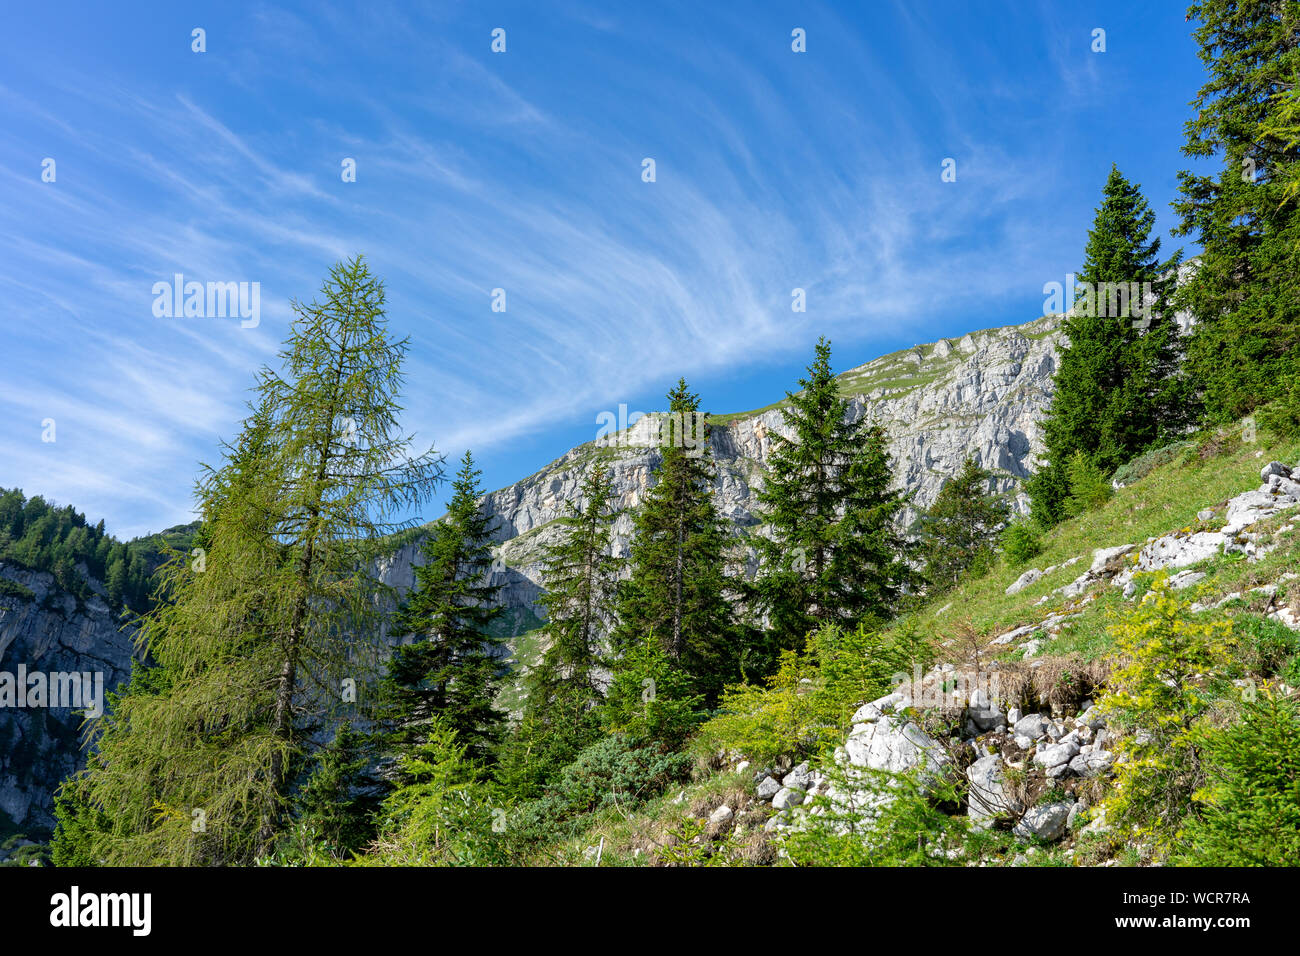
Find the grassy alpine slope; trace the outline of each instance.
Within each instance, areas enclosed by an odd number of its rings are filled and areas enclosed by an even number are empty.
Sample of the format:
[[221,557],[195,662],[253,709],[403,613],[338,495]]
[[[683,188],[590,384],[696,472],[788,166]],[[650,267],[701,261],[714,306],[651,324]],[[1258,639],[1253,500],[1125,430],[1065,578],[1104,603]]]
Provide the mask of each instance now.
[[[1032,682],[1069,712],[1081,701],[1053,688],[1077,684],[1077,693],[1103,701],[1116,695],[1109,678],[1135,656],[1133,643],[1121,645],[1137,617],[1158,597],[1170,603],[1175,617],[1223,628],[1233,688],[1260,688],[1260,701],[1293,696],[1300,681],[1300,635],[1275,618],[1278,609],[1300,611],[1300,539],[1294,507],[1252,527],[1265,554],[1257,560],[1221,553],[1181,570],[1205,574],[1194,586],[1175,592],[1163,587],[1167,573],[1138,576],[1134,595],[1126,600],[1122,589],[1102,582],[1071,598],[1058,593],[1091,565],[1094,551],[1219,528],[1227,500],[1258,485],[1261,466],[1273,459],[1294,464],[1300,457],[1300,442],[1242,429],[1204,432],[1127,470],[1139,474],[1100,507],[1059,524],[1041,537],[1041,552],[1014,567],[1004,555],[986,574],[964,579],[955,590],[922,604],[875,638],[875,646],[926,645],[921,660],[969,667],[972,660]],[[777,811],[755,791],[760,778],[804,761],[829,769],[834,746],[850,733],[856,706],[888,690],[879,675],[826,674],[813,656],[780,672],[768,687],[735,694],[690,743],[695,759],[691,777],[638,805],[633,793],[594,813],[582,829],[539,850],[534,861],[579,865],[636,865],[758,865],[794,862],[909,863],[891,845],[875,845],[875,856],[844,861],[834,837],[802,836],[770,826]],[[1133,845],[1101,827],[1085,831],[1086,810],[1075,833],[1063,841],[1024,840],[998,826],[984,832],[966,827],[967,781],[957,774],[952,789],[928,800],[901,800],[893,826],[916,827],[901,835],[901,845],[942,838],[954,860],[1007,865],[1142,864],[1160,857],[1159,836],[1176,845],[1164,858],[1193,863],[1184,830],[1202,827],[1195,809]],[[1066,794],[1060,781],[1034,780],[1033,770],[1015,782],[1031,804],[1046,805]],[[938,708],[913,714],[933,736],[968,736],[952,713]],[[1114,796],[1115,780],[1079,781],[1071,796],[1087,793],[1096,808]],[[1217,698],[1208,732],[1233,726],[1232,689]],[[1030,568],[1054,569],[1013,594],[1005,592]],[[999,635],[1047,621],[1004,645],[992,643]],[[847,705],[801,705],[822,695],[843,698]],[[1295,761],[1300,753],[1288,747],[1274,759]],[[976,733],[977,746],[996,739]],[[1118,560],[1131,566],[1135,553]]]

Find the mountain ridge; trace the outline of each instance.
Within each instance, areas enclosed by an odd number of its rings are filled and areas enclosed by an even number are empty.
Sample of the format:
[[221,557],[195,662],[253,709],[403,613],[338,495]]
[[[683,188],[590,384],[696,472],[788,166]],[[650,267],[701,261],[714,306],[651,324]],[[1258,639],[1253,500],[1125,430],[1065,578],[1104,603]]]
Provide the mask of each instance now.
[[[909,523],[936,498],[943,482],[960,468],[968,452],[997,474],[996,491],[1014,494],[1017,511],[1025,511],[1028,503],[1018,484],[1033,471],[1034,457],[1042,447],[1038,424],[1051,399],[1063,316],[1049,315],[1024,323],[971,332],[883,355],[837,376],[855,419],[870,414],[887,430],[897,485],[914,495],[904,519]],[[616,518],[612,546],[617,557],[629,554],[632,513],[650,486],[659,457],[654,414],[641,418],[602,445],[600,438],[578,445],[525,478],[484,495],[480,501],[495,520],[492,583],[501,586],[499,598],[516,635],[540,622],[541,546],[553,539],[550,527],[571,502],[581,504],[581,475],[599,459],[612,470]],[[759,529],[756,494],[775,433],[785,433],[781,414],[785,399],[760,409],[710,417],[709,451],[717,467],[714,488],[720,513],[744,535]],[[412,586],[423,534],[416,531],[378,564],[381,580],[403,592]],[[741,557],[747,574],[756,570],[755,556],[750,550]]]

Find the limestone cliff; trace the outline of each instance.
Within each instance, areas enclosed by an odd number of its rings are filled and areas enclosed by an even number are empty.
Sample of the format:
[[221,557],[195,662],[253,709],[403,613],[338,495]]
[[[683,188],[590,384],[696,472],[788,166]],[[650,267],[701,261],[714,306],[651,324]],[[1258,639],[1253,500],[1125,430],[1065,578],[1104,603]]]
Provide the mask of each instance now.
[[[98,582],[90,581],[96,593],[83,604],[57,586],[52,575],[0,562],[0,582],[10,582],[0,594],[0,676],[39,673],[52,682],[52,675],[90,674],[106,694],[128,679],[133,652],[133,630],[121,630]],[[71,707],[51,706],[49,697],[41,706],[0,706],[0,828],[13,828],[30,836],[46,836],[53,826],[52,797],[59,783],[82,764],[81,731],[82,711]]]
[[[1060,317],[1051,316],[1023,325],[983,331],[887,355],[840,375],[841,391],[850,398],[854,417],[871,416],[888,430],[898,485],[914,493],[908,520],[934,501],[945,479],[957,471],[968,453],[999,474],[999,490],[1016,491],[1019,508],[1027,505],[1017,483],[1033,470],[1035,456],[1041,449],[1039,422],[1050,400],[1060,338]],[[550,539],[567,502],[578,502],[583,474],[600,459],[612,472],[617,507],[624,512],[615,525],[614,551],[621,556],[628,552],[632,512],[648,488],[660,455],[653,434],[658,426],[647,415],[624,432],[579,446],[525,479],[485,496],[485,507],[497,520],[494,582],[503,586],[500,596],[512,632],[518,633],[537,623],[541,545]],[[716,492],[719,511],[741,529],[758,529],[755,496],[775,433],[784,433],[780,402],[763,410],[715,417],[708,448],[717,466]],[[419,537],[394,552],[381,569],[387,583],[405,589],[413,582],[412,563],[419,561]]]

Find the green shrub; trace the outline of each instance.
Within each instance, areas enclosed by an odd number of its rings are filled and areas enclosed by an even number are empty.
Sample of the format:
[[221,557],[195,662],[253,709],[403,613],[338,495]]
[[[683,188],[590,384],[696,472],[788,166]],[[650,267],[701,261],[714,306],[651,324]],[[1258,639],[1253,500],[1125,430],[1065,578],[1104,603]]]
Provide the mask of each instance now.
[[1265,677],[1279,676],[1289,684],[1300,683],[1300,636],[1279,621],[1256,614],[1243,613],[1233,616],[1233,630],[1238,642],[1237,655],[1245,672]]
[[631,646],[615,666],[613,679],[600,712],[601,720],[608,729],[627,735],[633,745],[656,744],[669,751],[679,750],[691,732],[703,720],[703,697],[691,692],[691,678],[669,660],[656,636],[649,632],[642,641]]
[[1282,397],[1269,405],[1262,408],[1256,413],[1256,419],[1259,425],[1287,441],[1300,440],[1300,375],[1292,375],[1282,383]]
[[901,673],[910,677],[914,666],[926,669],[935,656],[931,644],[908,622],[886,636],[860,625],[852,630],[829,625],[809,635],[803,653],[783,651],[777,671],[763,686],[734,685],[726,689],[718,714],[702,727],[695,741],[702,751],[711,753],[721,749],[738,751],[753,760],[768,762],[784,754],[817,752],[826,744],[840,742],[860,704],[887,694]]
[[5,578],[0,578],[0,597],[10,597],[25,601],[35,601],[35,595],[30,589],[18,582]]
[[635,805],[659,794],[672,783],[684,779],[689,773],[691,761],[686,754],[667,752],[657,745],[635,746],[627,734],[615,733],[585,749],[572,764],[565,768],[554,787],[567,814],[584,813],[615,805]]
[[[73,775],[63,782],[54,794],[56,825],[50,844],[53,865],[60,867],[84,867],[101,865],[103,860],[102,841],[111,830],[111,821],[108,816],[89,802],[84,771]],[[0,811],[0,822],[5,817]]]
[[669,865],[689,867],[717,867],[738,865],[737,854],[740,844],[734,831],[728,833],[717,841],[707,838],[708,823],[704,819],[687,818],[671,830],[674,839],[666,842],[659,850],[658,857]]
[[1006,842],[1005,835],[971,829],[966,816],[951,812],[960,802],[960,793],[951,780],[922,780],[914,773],[896,775],[878,771],[853,770],[851,779],[844,769],[829,761],[823,769],[841,798],[814,797],[810,806],[820,808],[819,814],[802,816],[799,828],[784,832],[780,838],[782,848],[796,866],[963,866],[983,859]]
[[1240,721],[1225,729],[1204,730],[1198,734],[1201,755],[1208,767],[1206,786],[1195,795],[1199,811],[1188,824],[1186,835],[1189,848],[1179,861],[1200,866],[1294,866],[1300,857],[1300,702],[1265,688],[1258,698],[1244,703]]
[[1018,568],[1023,566],[1043,551],[1041,536],[1033,522],[1026,520],[1021,520],[1011,524],[1001,534],[1001,545],[1005,559],[1011,568]]
[[296,796],[295,816],[302,833],[309,834],[321,852],[337,859],[344,859],[361,850],[376,837],[375,819],[380,807],[384,787],[369,771],[372,754],[365,736],[345,724],[328,744],[310,758],[305,781]]
[[1114,481],[1126,487],[1143,478],[1158,467],[1183,459],[1189,449],[1194,448],[1194,443],[1187,441],[1180,441],[1149,450],[1137,456],[1119,468],[1114,475]]
[[659,745],[635,746],[628,734],[614,733],[585,748],[576,759],[556,774],[544,796],[519,803],[509,814],[508,837],[512,852],[522,855],[541,846],[577,835],[589,826],[592,814],[608,808],[632,809],[659,795],[670,785],[688,777],[692,760],[684,753],[667,752]]
[[1199,744],[1193,731],[1215,706],[1231,698],[1229,676],[1238,666],[1229,652],[1233,645],[1231,621],[1208,619],[1192,614],[1189,602],[1168,589],[1166,578],[1160,577],[1140,604],[1125,613],[1111,630],[1117,642],[1113,668],[1099,706],[1124,735],[1116,749],[1115,785],[1103,803],[1108,819],[1116,825],[1118,839],[1151,845],[1161,856],[1180,846],[1183,822],[1192,808],[1193,796],[1204,781]]
[[457,742],[456,733],[438,717],[425,724],[426,740],[398,756],[398,768],[403,782],[384,799],[379,818],[379,835],[367,854],[353,860],[359,864],[393,866],[498,865],[510,862],[506,837],[506,812],[493,788],[479,782],[475,765],[466,757],[466,746]]
[[1081,451],[1076,451],[1067,464],[1067,476],[1070,492],[1067,502],[1067,512],[1073,517],[1098,508],[1109,500],[1113,492],[1108,476]]

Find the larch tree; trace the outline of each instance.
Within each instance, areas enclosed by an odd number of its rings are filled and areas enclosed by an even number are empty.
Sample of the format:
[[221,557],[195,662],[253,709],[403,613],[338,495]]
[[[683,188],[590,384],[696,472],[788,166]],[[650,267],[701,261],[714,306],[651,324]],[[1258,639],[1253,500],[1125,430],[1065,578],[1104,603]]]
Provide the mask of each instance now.
[[89,730],[93,751],[85,772],[65,786],[69,832],[79,832],[84,856],[119,865],[247,864],[272,852],[288,823],[286,811],[296,778],[321,739],[360,714],[354,691],[375,686],[381,651],[375,644],[384,587],[372,570],[378,539],[404,525],[397,515],[427,499],[443,470],[434,450],[412,457],[412,439],[397,429],[405,340],[394,340],[387,331],[383,287],[360,256],[333,267],[317,301],[292,304],[296,314],[278,371],[262,369],[251,414],[220,468],[208,469],[196,488],[206,547],[196,556],[181,553],[159,572],[172,601],[151,609],[140,622],[139,647],[155,661]]

